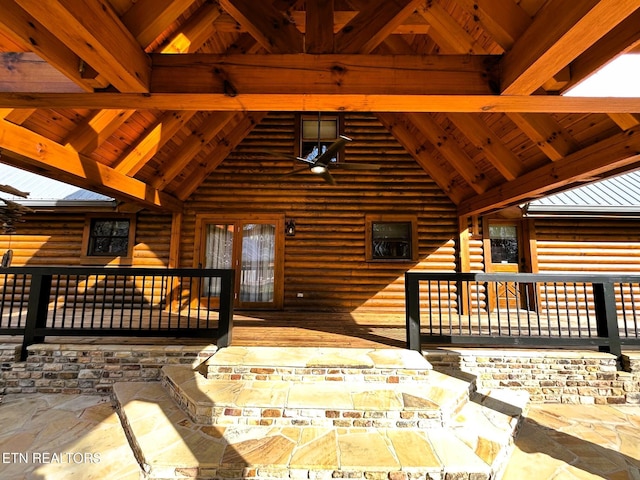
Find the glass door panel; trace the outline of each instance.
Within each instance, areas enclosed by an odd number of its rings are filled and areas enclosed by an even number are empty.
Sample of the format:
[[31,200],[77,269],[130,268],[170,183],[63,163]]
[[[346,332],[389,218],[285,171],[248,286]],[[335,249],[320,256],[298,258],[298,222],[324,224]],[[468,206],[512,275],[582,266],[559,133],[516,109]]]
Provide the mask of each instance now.
[[241,270],[239,292],[240,303],[272,303],[274,299],[276,227],[274,224],[247,223],[242,226],[242,235]]
[[[234,240],[235,224],[209,224],[206,228],[205,263],[205,268],[220,269],[229,269],[233,268],[234,247]],[[217,297],[220,293],[220,278],[207,279],[204,286],[205,295]]]
[[[265,219],[246,221],[234,219],[227,221],[217,221],[214,216],[211,222],[203,223],[204,236],[203,263],[205,268],[222,269],[236,269],[236,307],[245,308],[282,308],[283,244],[284,223],[282,219],[275,220]],[[220,297],[220,279],[212,279],[204,283],[203,292],[204,296]],[[212,306],[217,304],[217,297],[215,302],[209,302]]]

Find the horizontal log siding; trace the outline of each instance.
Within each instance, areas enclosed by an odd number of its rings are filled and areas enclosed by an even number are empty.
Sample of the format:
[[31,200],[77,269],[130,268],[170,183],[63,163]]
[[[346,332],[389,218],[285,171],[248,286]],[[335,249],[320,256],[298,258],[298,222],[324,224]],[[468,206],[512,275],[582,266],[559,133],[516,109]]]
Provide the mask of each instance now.
[[[640,219],[535,219],[535,231],[537,242],[538,269],[540,273],[610,273],[633,274],[640,273]],[[582,284],[564,286],[550,285],[540,288],[539,295],[541,308],[574,313],[577,305],[579,311],[584,314],[585,299],[593,306],[593,295],[590,287],[585,288]],[[629,313],[632,309],[630,299],[633,294],[636,313],[640,318],[640,286],[625,285],[621,288],[616,288],[616,295],[619,311],[621,311],[623,296],[626,300],[625,307]]]
[[[24,217],[25,222],[18,224],[16,233],[11,235],[0,235],[0,255],[9,249],[13,250],[12,266],[81,266],[82,241],[85,222],[85,213],[31,213]],[[166,268],[168,263],[171,223],[171,216],[141,211],[137,216],[132,267],[153,267]],[[104,300],[110,305],[113,301],[122,302],[138,302],[142,293],[147,301],[158,302],[159,298],[151,299],[150,293],[151,279],[145,285],[136,284],[136,295],[132,297],[130,289],[125,289],[125,285],[131,287],[131,281],[119,278],[116,296]],[[102,292],[104,288],[102,284],[97,287],[93,278],[88,284],[84,281],[77,285],[75,279],[71,279],[68,285],[80,295],[91,291],[89,298],[99,304],[103,304]],[[53,287],[63,291],[67,282],[63,281],[58,285],[54,282]],[[122,293],[122,297],[118,297],[118,292]]]
[[535,223],[538,257],[538,267],[540,272],[589,272],[640,273],[640,219],[619,219],[582,220],[570,219],[536,219]]
[[[295,142],[295,114],[270,114],[208,178],[187,202],[187,211],[183,218],[181,266],[197,266],[200,259],[193,259],[193,246],[198,234],[195,230],[195,215],[205,213],[237,214],[241,218],[244,214],[277,213],[296,220],[296,236],[285,238],[285,269],[284,310],[340,311],[377,310],[400,311],[404,309],[404,273],[409,269],[455,271],[457,223],[455,207],[440,189],[373,116],[364,114],[348,114],[345,118],[345,134],[354,140],[346,147],[345,162],[381,163],[384,167],[379,171],[348,171],[337,168],[333,170],[338,186],[329,186],[318,177],[306,172],[286,177],[281,177],[300,164],[293,161],[265,155],[265,150],[294,154],[292,146]],[[418,221],[419,257],[418,262],[366,262],[365,257],[365,218],[367,214],[415,215]]]

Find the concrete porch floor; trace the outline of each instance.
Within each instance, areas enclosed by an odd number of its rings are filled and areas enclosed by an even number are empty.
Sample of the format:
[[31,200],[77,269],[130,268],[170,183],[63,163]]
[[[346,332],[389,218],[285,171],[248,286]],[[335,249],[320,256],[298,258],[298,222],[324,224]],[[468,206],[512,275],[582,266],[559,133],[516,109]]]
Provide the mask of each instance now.
[[[50,480],[85,479],[140,479],[142,473],[134,457],[109,396],[42,394],[11,394],[3,397],[0,406],[0,476],[3,480],[24,479]],[[537,479],[640,479],[640,406],[558,405],[530,405],[528,413],[503,477],[508,480]]]

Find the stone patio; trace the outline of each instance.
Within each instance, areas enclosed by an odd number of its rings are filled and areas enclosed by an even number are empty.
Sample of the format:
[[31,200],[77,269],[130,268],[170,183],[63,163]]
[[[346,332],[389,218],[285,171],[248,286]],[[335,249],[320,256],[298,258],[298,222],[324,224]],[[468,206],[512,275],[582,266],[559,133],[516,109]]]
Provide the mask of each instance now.
[[[227,350],[227,357],[220,352],[195,372],[191,366],[169,365],[163,373],[165,386],[158,382],[128,382],[115,384],[116,401],[101,395],[10,394],[0,398],[0,479],[23,479],[246,478],[286,478],[314,480],[323,478],[476,480],[485,478],[515,480],[532,478],[569,480],[593,478],[640,479],[640,405],[531,405],[512,449],[504,440],[513,434],[523,405],[521,396],[499,390],[476,392],[465,381],[436,372],[404,350],[362,349],[345,358],[340,349],[333,352],[341,361],[328,360],[327,349],[312,352],[290,351],[288,365],[276,365],[268,351]],[[232,378],[242,386],[251,385],[255,392],[240,397],[237,391],[225,400],[231,404],[218,406],[238,415],[211,416],[211,421],[203,422],[189,410],[189,383],[229,382]],[[447,387],[435,396],[426,393],[419,402],[407,405],[401,392],[414,382],[419,384],[435,374]],[[261,402],[279,389],[272,387],[280,381],[288,385],[281,410],[266,408]],[[286,405],[296,388],[312,405]],[[320,397],[346,408],[317,408]],[[440,416],[416,419],[433,408]],[[322,385],[334,385],[332,395],[323,394]],[[218,390],[212,388],[209,400],[220,401]],[[362,384],[368,384],[370,395],[363,396]],[[356,398],[369,398],[355,409]],[[420,426],[406,422],[428,420]],[[201,408],[208,398],[197,398]],[[236,369],[229,360],[236,357]],[[443,411],[436,406],[451,405]]]
[[163,367],[163,385],[137,382],[116,383],[114,393],[122,421],[137,457],[149,479],[182,478],[308,478],[403,478],[407,476],[436,479],[461,478],[480,480],[498,477],[509,454],[527,398],[526,394],[504,390],[476,393],[474,383],[435,372],[420,353],[397,349],[367,349],[247,347],[230,347],[220,351],[196,370],[188,366],[170,365]]

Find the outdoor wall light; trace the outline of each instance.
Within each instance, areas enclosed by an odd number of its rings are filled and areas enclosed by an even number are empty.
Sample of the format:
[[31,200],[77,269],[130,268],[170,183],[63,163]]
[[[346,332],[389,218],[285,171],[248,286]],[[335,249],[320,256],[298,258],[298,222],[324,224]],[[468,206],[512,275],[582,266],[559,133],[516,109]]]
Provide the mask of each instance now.
[[295,236],[295,220],[291,219],[290,219],[285,222],[285,232],[286,236]]

